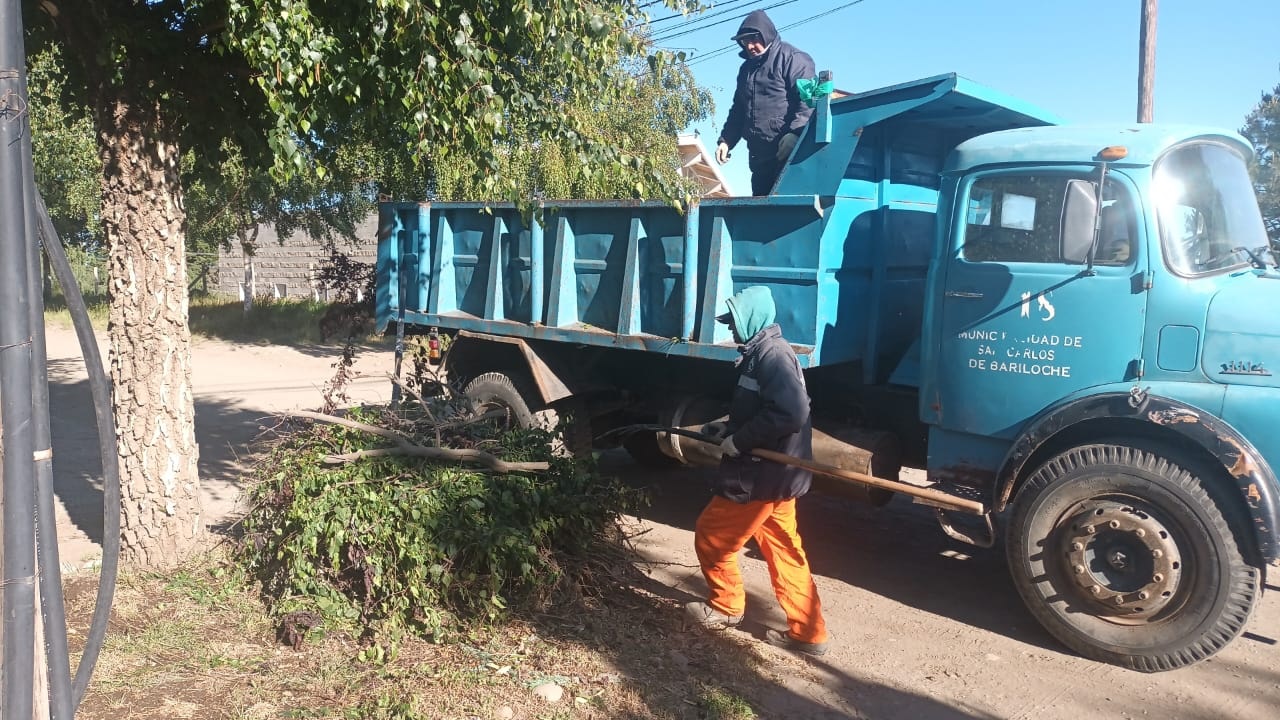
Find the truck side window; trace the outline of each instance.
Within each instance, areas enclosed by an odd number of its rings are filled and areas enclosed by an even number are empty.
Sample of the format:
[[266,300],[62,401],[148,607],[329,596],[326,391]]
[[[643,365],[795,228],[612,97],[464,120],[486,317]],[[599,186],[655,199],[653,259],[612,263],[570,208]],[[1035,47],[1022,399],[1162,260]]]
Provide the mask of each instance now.
[[1101,224],[1097,247],[1095,251],[1095,265],[1127,265],[1132,252],[1133,240],[1136,230],[1136,221],[1133,210],[1133,205],[1126,196],[1113,200],[1105,200],[1101,212]]
[[[1067,182],[1075,178],[1095,182],[1097,178],[1073,173],[1017,174],[996,175],[980,178],[971,185],[967,204],[963,259],[972,262],[1064,263],[1059,235]],[[1118,182],[1108,182],[1101,212],[1102,226],[1094,256],[1096,265],[1126,265],[1132,254],[1136,228],[1132,201]]]

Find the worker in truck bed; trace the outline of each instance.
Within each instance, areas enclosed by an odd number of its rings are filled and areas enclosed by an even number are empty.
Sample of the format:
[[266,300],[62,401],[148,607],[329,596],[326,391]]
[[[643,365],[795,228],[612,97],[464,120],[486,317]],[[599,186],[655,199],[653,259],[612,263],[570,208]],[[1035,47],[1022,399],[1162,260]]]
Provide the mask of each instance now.
[[796,525],[795,499],[809,491],[812,475],[808,470],[760,460],[749,453],[755,448],[763,448],[806,459],[812,459],[812,431],[809,399],[799,362],[775,321],[776,309],[769,288],[753,285],[727,300],[729,311],[716,319],[728,324],[740,346],[739,378],[732,397],[727,423],[711,423],[703,432],[720,437],[723,455],[714,486],[715,494],[695,523],[695,549],[710,592],[708,602],[689,602],[685,611],[697,624],[710,629],[724,629],[740,624],[745,610],[746,597],[737,556],[748,540],[754,537],[767,563],[775,594],[788,619],[788,631],[767,630],[765,639],[771,644],[813,655],[825,655],[828,639],[819,598]]
[[721,165],[728,161],[730,151],[740,139],[746,139],[752,176],[752,194],[758,196],[769,194],[813,110],[801,100],[795,81],[815,77],[815,63],[810,55],[781,39],[773,23],[762,9],[750,12],[732,39],[742,47],[740,55],[744,60],[739,70],[731,108],[717,143],[716,158]]

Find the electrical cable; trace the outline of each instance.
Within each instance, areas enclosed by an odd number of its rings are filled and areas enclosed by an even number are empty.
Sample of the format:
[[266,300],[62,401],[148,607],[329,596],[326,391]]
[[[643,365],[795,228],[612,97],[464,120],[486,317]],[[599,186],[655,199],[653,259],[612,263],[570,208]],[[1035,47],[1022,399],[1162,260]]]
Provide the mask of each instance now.
[[[43,625],[50,717],[56,720],[71,719],[75,713],[72,698],[66,615],[57,534],[53,472],[47,349],[44,321],[44,306],[37,238],[38,196],[33,172],[25,172],[23,187],[26,231],[24,238],[28,243],[27,262],[27,292],[32,341],[32,420],[37,457],[35,462],[36,512],[36,552],[41,616]],[[25,132],[22,147],[24,170],[33,168],[31,134]]]
[[[750,12],[735,15],[731,17],[711,23],[704,24],[695,28],[673,32],[660,33],[661,37],[654,37],[655,42],[664,42],[671,39],[728,23],[738,19],[747,17]],[[800,0],[782,0],[757,10],[768,10],[792,4]]]
[[[866,0],[854,0],[837,7],[784,26],[778,29],[779,33],[798,27],[813,21],[862,3]],[[685,61],[686,66],[694,65],[700,62],[707,61],[723,55],[729,52],[738,50],[738,46],[734,43],[716,49]]]
[[104,643],[118,572],[120,548],[120,518],[121,496],[119,466],[119,451],[116,441],[116,429],[110,401],[110,386],[85,303],[62,244],[54,227],[43,199],[37,193],[36,200],[41,234],[46,254],[64,295],[80,345],[88,376],[96,419],[103,476],[104,523],[102,544],[103,550],[94,614],[72,687],[73,707],[78,707],[82,700]]
[[734,6],[749,2],[753,2],[756,0],[730,0],[730,2],[714,5],[708,8],[705,12],[692,16],[681,13],[675,13],[671,15],[660,18],[650,20],[647,24],[651,26],[655,24],[672,20],[682,19],[689,23],[694,23],[716,17],[731,11]]

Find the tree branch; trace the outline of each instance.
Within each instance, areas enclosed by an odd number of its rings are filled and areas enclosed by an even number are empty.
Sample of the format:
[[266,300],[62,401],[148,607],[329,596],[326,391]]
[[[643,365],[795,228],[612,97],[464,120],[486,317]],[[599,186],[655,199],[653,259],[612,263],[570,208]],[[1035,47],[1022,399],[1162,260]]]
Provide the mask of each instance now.
[[326,456],[325,463],[338,464],[357,461],[363,458],[393,456],[397,455],[464,462],[478,464],[496,472],[531,472],[548,470],[548,462],[508,462],[482,451],[471,449],[454,449],[417,445],[396,431],[348,419],[311,411],[295,410],[290,415],[338,425],[384,437],[396,443],[396,447],[357,451],[352,453]]
[[323,413],[303,410],[292,410],[289,414],[293,416],[306,418],[330,424],[334,424],[380,436],[391,440],[399,444],[413,444],[411,440],[399,433],[389,429]]
[[400,378],[391,373],[386,373],[385,376],[394,384],[401,388],[402,391],[418,402],[420,406],[432,421],[436,420],[435,416],[431,413],[425,400],[420,393],[419,393]]

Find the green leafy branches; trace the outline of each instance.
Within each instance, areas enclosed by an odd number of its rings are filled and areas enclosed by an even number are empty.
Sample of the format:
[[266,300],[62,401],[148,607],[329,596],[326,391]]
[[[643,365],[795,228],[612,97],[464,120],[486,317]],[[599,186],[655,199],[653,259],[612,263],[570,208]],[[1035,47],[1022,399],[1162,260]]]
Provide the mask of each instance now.
[[88,247],[100,246],[102,242],[101,213],[101,160],[98,154],[93,125],[87,108],[82,105],[61,103],[65,88],[63,55],[55,45],[30,56],[28,81],[33,152],[36,181],[60,238],[65,242]]
[[[281,613],[301,609],[319,611],[332,622],[360,622],[380,638],[395,638],[405,631],[438,635],[454,619],[486,621],[545,601],[557,588],[580,581],[576,570],[603,547],[601,541],[631,500],[628,490],[595,474],[590,467],[550,455],[548,433],[536,430],[499,432],[479,423],[464,433],[445,431],[444,438],[453,446],[477,444],[509,461],[548,460],[552,469],[539,474],[501,474],[471,470],[452,464],[399,456],[370,458],[336,466],[323,464],[325,456],[376,447],[384,442],[358,431],[328,426],[305,426],[256,468],[253,508],[245,522],[246,536],[242,558],[263,581],[265,594]],[[366,419],[386,422],[387,417],[366,411]]]
[[1259,102],[1246,118],[1245,125],[1240,131],[1253,145],[1255,154],[1251,169],[1255,187],[1268,234],[1274,243],[1280,244],[1280,83],[1272,91],[1263,93]]
[[400,131],[418,159],[467,158],[485,195],[518,199],[523,189],[515,178],[495,172],[500,164],[502,141],[520,132],[533,142],[555,142],[570,153],[564,171],[572,176],[595,167],[630,167],[643,171],[629,194],[672,195],[679,193],[673,178],[639,154],[601,138],[582,122],[583,112],[565,112],[566,108],[603,110],[612,102],[635,94],[635,79],[615,71],[620,59],[642,54],[644,40],[628,29],[645,3],[568,0],[475,0],[468,1],[376,0],[365,3],[316,4],[283,0],[230,0],[228,47],[244,56],[278,123],[268,132],[280,176],[306,170],[305,156],[298,144],[299,137],[314,136],[323,144],[338,140],[325,135],[325,119],[354,113]]
[[[498,169],[490,174],[515,180],[522,196],[543,199],[605,199],[645,197],[646,177],[660,175],[675,188],[677,197],[697,190],[680,182],[676,137],[685,127],[710,115],[713,101],[683,64],[660,62],[662,56],[619,58],[608,71],[626,80],[631,90],[626,94],[571,103],[563,101],[558,109],[577,129],[572,137],[538,138],[536,129],[517,117],[507,118],[508,133],[494,142],[491,160]],[[438,196],[443,199],[500,201],[509,199],[500,188],[485,182],[473,159],[465,154],[446,156],[437,164]],[[597,146],[596,160],[581,148],[585,143]],[[610,164],[601,164],[599,157],[610,157]]]

